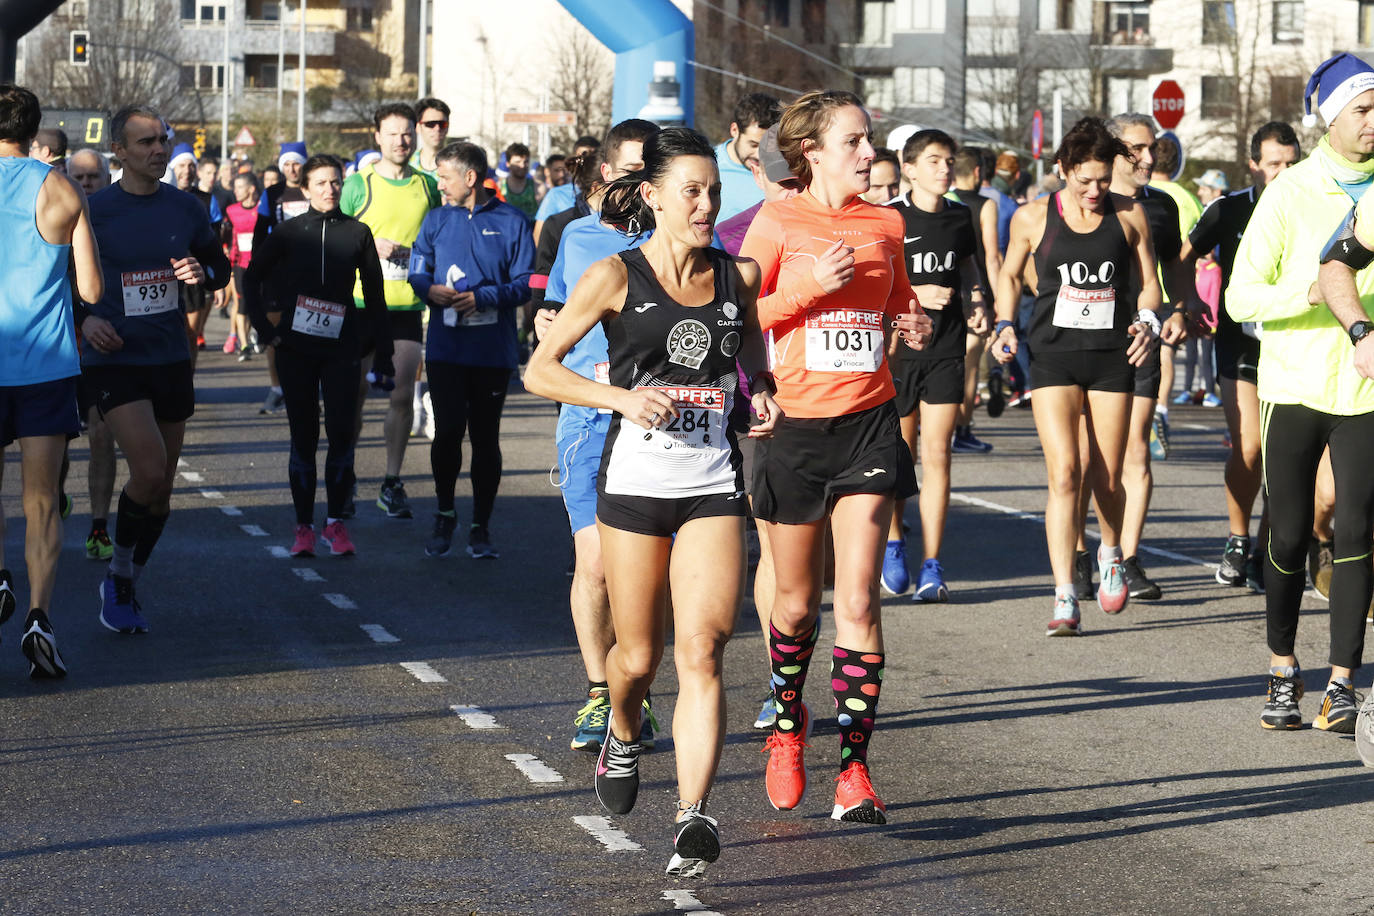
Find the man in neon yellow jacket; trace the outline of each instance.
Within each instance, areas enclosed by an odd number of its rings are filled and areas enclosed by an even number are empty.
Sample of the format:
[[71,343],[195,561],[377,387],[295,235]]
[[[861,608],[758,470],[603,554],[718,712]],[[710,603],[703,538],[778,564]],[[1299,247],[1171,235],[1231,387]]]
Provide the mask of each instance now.
[[[1338,54],[1317,68],[1307,86],[1309,119],[1313,92],[1329,130],[1310,157],[1279,175],[1260,198],[1240,245],[1226,295],[1226,309],[1237,322],[1260,322],[1263,330],[1258,376],[1265,477],[1269,495],[1270,527],[1265,576],[1268,644],[1271,654],[1268,696],[1260,722],[1267,729],[1297,729],[1303,724],[1297,703],[1304,690],[1294,644],[1305,577],[1304,563],[1313,515],[1313,483],[1323,451],[1330,446],[1338,506],[1335,524],[1335,565],[1330,594],[1330,662],[1333,672],[1313,727],[1345,734],[1354,733],[1358,711],[1351,678],[1361,661],[1366,611],[1374,584],[1370,547],[1374,534],[1374,474],[1370,474],[1369,455],[1374,452],[1374,382],[1359,373],[1350,333],[1326,303],[1317,281],[1319,265],[1328,239],[1339,247],[1340,228],[1374,182],[1374,69],[1352,55]],[[1355,276],[1356,300],[1344,302],[1344,311],[1355,312],[1374,306],[1374,271]],[[1374,194],[1364,207],[1374,208]]]

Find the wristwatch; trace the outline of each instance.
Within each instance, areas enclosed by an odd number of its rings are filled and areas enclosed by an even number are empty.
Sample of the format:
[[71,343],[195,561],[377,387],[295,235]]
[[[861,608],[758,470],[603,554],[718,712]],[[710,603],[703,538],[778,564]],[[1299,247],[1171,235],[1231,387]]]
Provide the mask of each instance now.
[[1364,338],[1374,332],[1374,326],[1369,322],[1361,320],[1353,323],[1348,330],[1352,344],[1357,344]]

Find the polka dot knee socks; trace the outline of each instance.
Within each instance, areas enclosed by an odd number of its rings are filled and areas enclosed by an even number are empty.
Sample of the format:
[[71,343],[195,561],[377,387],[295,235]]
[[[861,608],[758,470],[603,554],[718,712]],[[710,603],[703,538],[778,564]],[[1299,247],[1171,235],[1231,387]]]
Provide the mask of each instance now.
[[770,621],[769,630],[769,644],[775,705],[778,713],[774,729],[781,733],[797,733],[803,730],[801,711],[803,689],[810,661],[819,633],[818,620],[805,635],[789,636],[782,634]]
[[880,653],[864,653],[835,646],[833,651],[832,664],[832,685],[841,740],[842,768],[855,761],[866,762],[867,749],[872,734],[884,668],[884,655]]

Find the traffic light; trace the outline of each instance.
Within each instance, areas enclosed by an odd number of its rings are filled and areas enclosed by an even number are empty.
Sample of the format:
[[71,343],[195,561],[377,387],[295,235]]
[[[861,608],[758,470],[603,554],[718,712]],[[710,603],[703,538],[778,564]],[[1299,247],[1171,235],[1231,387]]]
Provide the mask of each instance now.
[[195,137],[193,145],[193,150],[194,154],[198,160],[204,157],[206,146],[206,130],[198,127],[195,131]]
[[70,64],[77,66],[85,66],[89,64],[89,48],[88,44],[89,32],[73,30],[70,34]]

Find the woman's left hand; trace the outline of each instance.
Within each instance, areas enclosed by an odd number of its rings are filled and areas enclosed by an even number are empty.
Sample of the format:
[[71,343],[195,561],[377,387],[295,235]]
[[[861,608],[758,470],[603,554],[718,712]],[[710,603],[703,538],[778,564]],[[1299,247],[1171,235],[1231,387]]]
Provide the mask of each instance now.
[[748,437],[754,439],[771,438],[776,427],[783,417],[783,412],[774,399],[771,393],[764,391],[753,393],[751,400],[753,411],[758,417],[759,422],[751,426],[748,433]]

